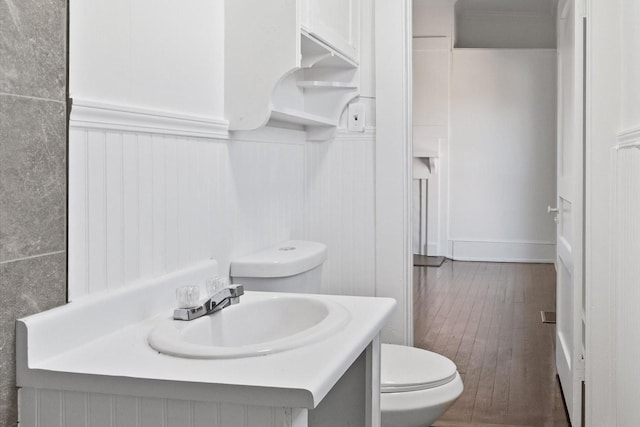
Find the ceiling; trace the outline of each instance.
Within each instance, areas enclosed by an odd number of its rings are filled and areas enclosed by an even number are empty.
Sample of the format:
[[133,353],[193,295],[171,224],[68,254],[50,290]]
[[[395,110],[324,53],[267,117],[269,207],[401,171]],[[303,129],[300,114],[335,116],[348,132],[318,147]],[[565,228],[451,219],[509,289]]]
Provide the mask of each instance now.
[[540,15],[555,16],[557,7],[558,0],[458,0],[456,4],[456,13],[461,14],[506,13],[511,14]]

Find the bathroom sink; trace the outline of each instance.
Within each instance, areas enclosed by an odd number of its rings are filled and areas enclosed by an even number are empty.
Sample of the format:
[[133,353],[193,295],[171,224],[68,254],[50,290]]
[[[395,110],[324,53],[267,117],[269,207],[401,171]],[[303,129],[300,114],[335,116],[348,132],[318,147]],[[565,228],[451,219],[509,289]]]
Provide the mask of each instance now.
[[231,306],[213,314],[191,321],[163,320],[153,328],[148,337],[148,342],[153,349],[168,355],[186,358],[205,359],[224,359],[259,356],[288,350],[311,344],[329,336],[346,325],[350,318],[348,311],[338,303],[326,300],[321,297],[260,294],[260,297],[245,295],[239,304]]

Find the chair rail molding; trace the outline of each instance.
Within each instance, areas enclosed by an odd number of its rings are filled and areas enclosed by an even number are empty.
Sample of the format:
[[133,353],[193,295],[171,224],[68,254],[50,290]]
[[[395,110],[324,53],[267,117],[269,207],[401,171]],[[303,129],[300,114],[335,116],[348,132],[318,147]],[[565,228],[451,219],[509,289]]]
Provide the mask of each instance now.
[[71,127],[147,133],[205,138],[228,139],[228,123],[225,119],[182,114],[174,112],[140,108],[126,105],[103,103],[89,100],[73,98],[70,119]]
[[363,132],[356,132],[350,131],[346,128],[338,128],[336,132],[336,140],[349,140],[347,141],[356,140],[370,140],[375,139],[376,135],[376,127],[366,127]]
[[635,148],[640,149],[640,127],[628,130],[620,132],[617,137],[617,144],[616,149],[619,150],[630,148]]

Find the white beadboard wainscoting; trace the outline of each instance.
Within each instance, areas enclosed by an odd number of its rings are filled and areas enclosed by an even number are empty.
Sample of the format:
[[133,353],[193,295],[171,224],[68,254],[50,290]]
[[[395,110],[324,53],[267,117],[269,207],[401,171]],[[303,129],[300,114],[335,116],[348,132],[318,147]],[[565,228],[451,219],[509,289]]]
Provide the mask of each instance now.
[[296,418],[305,415],[307,410],[294,410],[286,408],[277,408],[157,398],[143,398],[131,396],[26,388],[21,388],[19,398],[21,405],[21,425],[36,427],[112,427],[116,426],[145,427],[222,427],[231,425],[249,427],[295,427]]
[[640,219],[638,215],[640,208],[640,129],[620,134],[618,141],[619,145],[613,151],[614,188],[613,210],[611,220],[614,236],[612,279],[612,286],[615,296],[614,300],[615,326],[616,394],[618,421],[620,426],[636,425],[640,417],[640,386],[640,370],[637,365],[640,358],[640,331],[637,327],[640,323],[640,262]]
[[[72,111],[70,134],[69,174],[69,299],[73,300],[86,294],[122,286],[143,278],[154,277],[209,258],[217,258],[222,272],[227,271],[230,259],[303,234],[305,141],[301,133],[285,130],[277,143],[272,134],[266,142],[250,141],[246,138],[219,139],[190,136],[184,119],[176,130],[175,120],[163,121],[161,116],[135,109],[129,116],[120,107],[118,120],[95,118],[75,121]],[[127,126],[143,115],[152,116],[154,125],[139,126],[133,130]],[[202,132],[201,122],[197,120],[194,132]]]
[[323,293],[370,296],[375,295],[375,177],[374,172],[375,140],[375,131],[371,127],[361,134],[339,131],[334,141],[307,144],[306,168],[306,197],[305,222],[306,238],[326,243],[328,247],[328,258],[324,265],[323,274]]

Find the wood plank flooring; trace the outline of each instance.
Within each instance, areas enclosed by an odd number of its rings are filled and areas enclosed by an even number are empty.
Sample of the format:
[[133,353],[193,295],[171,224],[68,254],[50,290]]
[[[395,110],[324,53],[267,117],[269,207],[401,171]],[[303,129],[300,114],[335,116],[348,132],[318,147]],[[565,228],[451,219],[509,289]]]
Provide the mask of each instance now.
[[414,267],[414,345],[442,354],[454,361],[463,379],[465,389],[462,395],[433,427],[569,427],[556,377],[554,358],[555,325],[541,323],[540,310],[555,311],[555,269],[551,264],[524,264],[455,262],[447,260],[440,268]]

